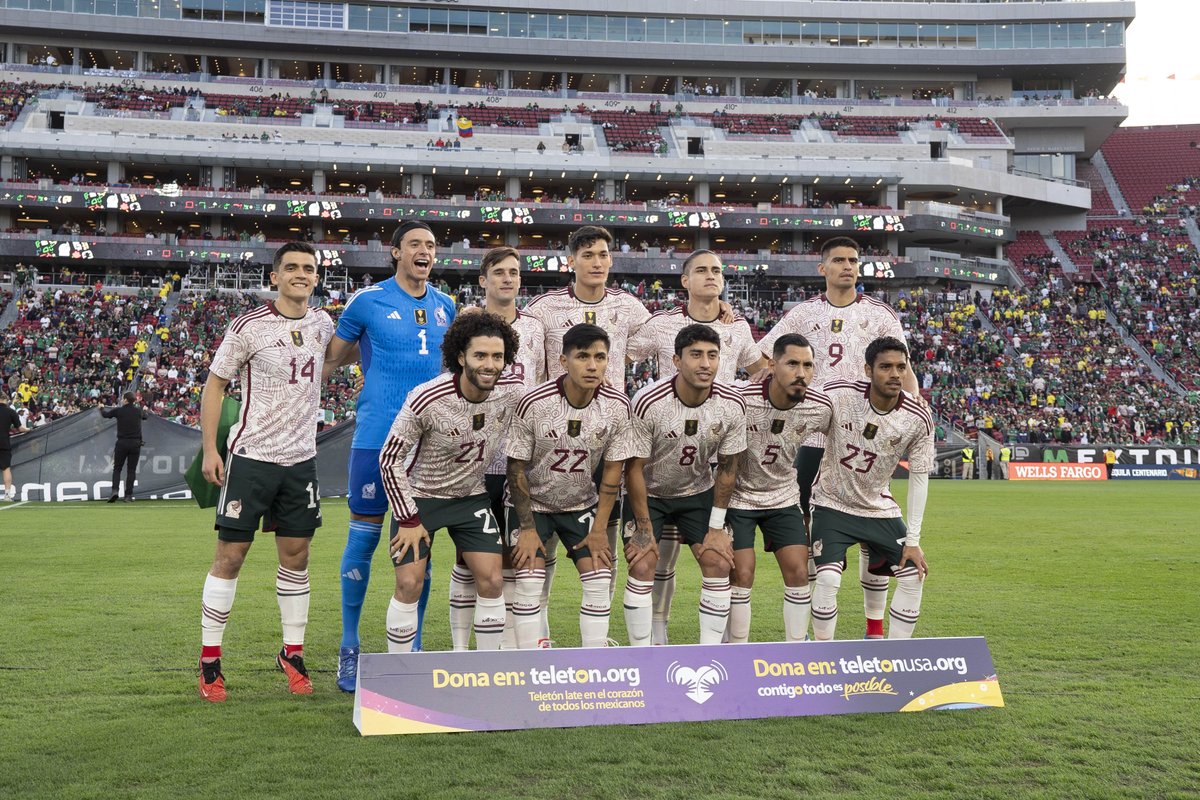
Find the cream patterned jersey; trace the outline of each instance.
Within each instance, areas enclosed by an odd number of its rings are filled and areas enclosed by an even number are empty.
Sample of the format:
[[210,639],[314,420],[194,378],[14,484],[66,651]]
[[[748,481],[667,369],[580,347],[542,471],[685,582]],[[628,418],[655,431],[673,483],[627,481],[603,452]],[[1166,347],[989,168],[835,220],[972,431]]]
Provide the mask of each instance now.
[[532,299],[524,310],[542,323],[545,333],[545,361],[548,378],[555,378],[566,372],[558,361],[562,351],[562,340],[566,331],[575,325],[585,323],[599,325],[610,337],[607,380],[614,386],[624,387],[626,353],[629,338],[650,318],[650,313],[638,299],[626,291],[608,288],[601,300],[591,303],[578,299],[570,285],[561,289],[545,293]]
[[309,309],[302,318],[291,318],[281,315],[273,303],[268,303],[235,319],[229,326],[210,366],[211,373],[227,380],[238,379],[242,390],[241,412],[227,439],[229,452],[251,459],[288,466],[315,457],[317,424],[320,411],[321,376],[325,353],[334,331],[334,323],[325,310]]
[[655,312],[630,340],[628,354],[634,361],[642,361],[653,357],[657,359],[658,379],[671,377],[677,373],[673,360],[675,339],[680,330],[691,324],[703,324],[717,332],[721,339],[720,352],[720,363],[716,377],[716,381],[727,384],[735,381],[737,369],[743,369],[757,362],[762,357],[748,324],[742,316],[736,315],[733,322],[728,324],[718,321],[699,321],[689,316],[686,303],[671,310]]
[[928,410],[903,391],[897,406],[887,413],[878,413],[869,402],[869,382],[832,381],[821,387],[832,402],[833,412],[823,458],[813,486],[812,504],[858,516],[874,518],[901,517],[901,510],[890,493],[890,483],[894,470],[901,459],[908,458],[910,472],[930,472],[933,464],[933,423]]
[[[526,389],[531,389],[546,380],[545,367],[544,330],[539,320],[519,310],[512,326],[519,336],[519,348],[513,364],[505,370],[505,374],[511,374],[521,379]],[[507,460],[502,443],[495,448],[494,456],[486,471],[487,475],[505,475]]]

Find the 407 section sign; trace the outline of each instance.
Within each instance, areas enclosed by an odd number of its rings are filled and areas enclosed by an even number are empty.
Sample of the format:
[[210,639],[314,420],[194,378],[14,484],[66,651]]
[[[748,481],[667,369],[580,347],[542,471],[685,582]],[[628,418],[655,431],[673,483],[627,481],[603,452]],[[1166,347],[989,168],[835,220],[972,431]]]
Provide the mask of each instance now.
[[965,638],[718,645],[362,655],[353,721],[363,735],[433,733],[777,717],[998,707],[1004,703],[985,639]]

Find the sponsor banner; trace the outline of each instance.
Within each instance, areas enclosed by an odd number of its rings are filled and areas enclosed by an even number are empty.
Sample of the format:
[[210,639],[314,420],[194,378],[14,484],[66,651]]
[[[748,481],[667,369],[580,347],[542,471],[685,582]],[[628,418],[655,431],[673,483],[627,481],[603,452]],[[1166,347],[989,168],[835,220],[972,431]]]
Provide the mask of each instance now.
[[1146,466],[1153,465],[1161,466],[1182,465],[1200,466],[1200,447],[1153,445],[1111,445],[1102,443],[1087,445],[1013,444],[1013,461],[1029,462],[1080,463],[1105,463],[1105,450],[1111,447],[1117,455],[1117,464]]
[[1138,466],[1115,464],[1112,470],[1111,479],[1116,480],[1195,480],[1200,479],[1200,467],[1194,466]]
[[[116,421],[101,417],[98,409],[90,409],[35,429],[27,434],[13,436],[13,484],[21,501],[107,500],[111,487]],[[136,477],[135,497],[142,499],[190,499],[192,494],[185,481],[186,473],[201,446],[200,431],[151,414],[143,423],[143,441]],[[347,490],[347,465],[354,424],[348,423],[328,428],[318,434],[318,479],[322,497],[343,496]]]
[[1003,707],[1003,699],[987,645],[982,637],[963,638],[607,648],[365,654],[360,659],[353,721],[363,735],[435,733],[842,714]]
[[1105,464],[1024,463],[1014,462],[1009,464],[1008,475],[1009,480],[1106,480]]

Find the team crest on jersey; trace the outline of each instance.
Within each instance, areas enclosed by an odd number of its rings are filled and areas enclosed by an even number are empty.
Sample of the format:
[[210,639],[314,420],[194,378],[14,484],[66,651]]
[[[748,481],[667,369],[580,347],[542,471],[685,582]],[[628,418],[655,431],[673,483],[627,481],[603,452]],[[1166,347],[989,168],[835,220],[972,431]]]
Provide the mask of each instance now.
[[597,318],[595,311],[586,311],[584,314],[584,320],[585,324],[595,325]]
[[863,434],[866,439],[873,440],[878,432],[878,426],[873,423],[867,423],[864,429]]
[[594,431],[591,436],[594,442],[598,445],[603,443],[606,439],[608,435],[608,429],[606,425]]
[[841,318],[836,318],[831,321],[831,331],[834,333],[841,333],[843,330],[844,322]]
[[893,448],[899,446],[902,440],[902,437],[894,437],[889,440],[889,446]]
[[414,309],[415,321],[417,325],[421,325],[423,326],[427,324],[427,311],[423,308]]
[[304,347],[304,340],[302,331],[295,330],[291,332],[291,338],[293,343],[298,347]]
[[685,420],[684,435],[691,436],[696,434],[698,429],[698,420],[694,419]]
[[811,554],[815,557],[820,557],[823,552],[823,539],[816,539],[812,542],[811,549]]
[[242,502],[239,500],[232,500],[227,504],[224,516],[231,519],[239,519],[242,508]]
[[581,432],[581,420],[574,419],[568,421],[567,435],[572,438],[575,438],[579,436]]
[[362,485],[362,499],[367,500],[374,500],[376,497],[376,484],[373,482]]
[[785,423],[783,419],[773,419],[771,426],[771,434],[779,434],[783,432]]
[[713,436],[717,436],[721,433],[723,428],[722,423],[718,422],[713,424],[710,428],[710,434]]
[[472,416],[472,430],[477,431],[483,429],[485,422],[485,413],[478,413]]
[[435,308],[434,315],[436,324],[441,327],[445,327],[448,323],[448,318],[446,312],[440,305]]

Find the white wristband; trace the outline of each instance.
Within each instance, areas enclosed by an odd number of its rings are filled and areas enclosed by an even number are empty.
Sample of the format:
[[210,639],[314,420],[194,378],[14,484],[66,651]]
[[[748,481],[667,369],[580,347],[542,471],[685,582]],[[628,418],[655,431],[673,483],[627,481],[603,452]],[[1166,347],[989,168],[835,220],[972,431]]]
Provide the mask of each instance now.
[[720,529],[724,528],[727,509],[715,507],[711,509],[709,525],[710,529]]

